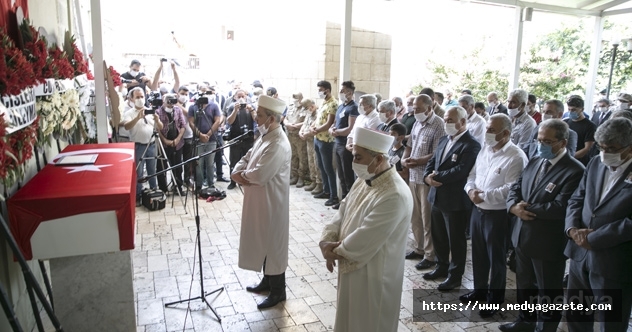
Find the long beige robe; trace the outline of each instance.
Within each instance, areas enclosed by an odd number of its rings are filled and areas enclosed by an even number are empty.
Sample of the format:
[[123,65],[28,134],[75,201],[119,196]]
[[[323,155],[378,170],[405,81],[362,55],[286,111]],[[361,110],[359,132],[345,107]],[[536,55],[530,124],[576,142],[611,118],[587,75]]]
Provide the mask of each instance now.
[[244,192],[238,266],[244,269],[260,272],[266,259],[265,274],[272,275],[277,275],[285,272],[288,264],[289,222],[289,203],[291,148],[287,137],[279,126],[265,135],[257,139],[253,146],[234,168],[234,172],[244,171],[243,175],[252,185],[243,187]]
[[346,259],[338,261],[338,293],[336,317],[334,331],[382,332],[397,331],[403,281],[406,241],[412,213],[412,196],[409,188],[393,167],[371,181],[371,187],[365,181],[358,179],[341,205],[333,221],[324,228],[321,241],[342,241],[341,245],[333,251]]

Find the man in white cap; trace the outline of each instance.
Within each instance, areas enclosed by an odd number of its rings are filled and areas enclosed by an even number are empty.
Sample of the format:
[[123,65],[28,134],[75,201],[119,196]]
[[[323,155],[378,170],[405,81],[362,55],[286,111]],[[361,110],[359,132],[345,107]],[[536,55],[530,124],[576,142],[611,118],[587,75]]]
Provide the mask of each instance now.
[[395,168],[389,164],[387,154],[392,145],[393,137],[364,127],[356,127],[353,151],[354,160],[352,166],[358,177],[330,224],[325,226],[319,244],[328,270],[332,272],[338,260],[338,301],[334,331],[397,331],[404,271],[404,259],[408,230],[412,212],[410,208],[413,203],[410,190]]
[[259,309],[272,307],[286,299],[285,284],[285,273],[288,263],[289,221],[289,199],[291,152],[290,144],[280,125],[281,117],[287,105],[281,100],[263,94],[259,99],[255,118],[261,135],[255,142],[253,146],[236,165],[231,175],[231,179],[243,187],[244,193],[238,267],[259,272],[263,269],[264,276],[258,285],[245,288],[250,292],[260,293],[269,291],[269,296],[257,305]]

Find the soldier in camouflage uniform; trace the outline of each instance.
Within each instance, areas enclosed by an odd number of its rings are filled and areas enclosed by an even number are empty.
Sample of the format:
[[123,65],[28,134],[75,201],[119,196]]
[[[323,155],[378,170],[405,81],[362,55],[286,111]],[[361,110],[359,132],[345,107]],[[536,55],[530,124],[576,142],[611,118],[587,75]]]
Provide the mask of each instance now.
[[299,137],[299,132],[303,124],[306,114],[306,109],[301,104],[303,97],[302,93],[299,92],[292,95],[293,100],[288,109],[287,115],[284,121],[292,151],[291,164],[291,170],[290,185],[296,184],[297,188],[305,187],[305,180],[309,181],[308,160],[305,141]]
[[308,159],[309,172],[308,174],[311,179],[311,184],[303,188],[307,191],[311,191],[313,194],[323,192],[323,186],[321,176],[317,164],[314,146],[313,134],[311,132],[311,128],[315,126],[317,114],[317,107],[314,101],[310,99],[304,99],[301,104],[306,113],[306,115],[302,126],[299,132],[299,136],[304,142]]

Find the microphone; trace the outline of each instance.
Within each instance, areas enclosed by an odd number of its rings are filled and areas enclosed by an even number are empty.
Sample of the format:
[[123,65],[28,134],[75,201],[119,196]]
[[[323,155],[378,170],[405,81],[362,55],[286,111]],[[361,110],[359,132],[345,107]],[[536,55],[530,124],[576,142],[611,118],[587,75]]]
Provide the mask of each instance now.
[[254,136],[254,132],[252,130],[248,130],[248,131],[241,135],[225,143],[228,144],[232,144],[237,143],[248,138],[252,138]]

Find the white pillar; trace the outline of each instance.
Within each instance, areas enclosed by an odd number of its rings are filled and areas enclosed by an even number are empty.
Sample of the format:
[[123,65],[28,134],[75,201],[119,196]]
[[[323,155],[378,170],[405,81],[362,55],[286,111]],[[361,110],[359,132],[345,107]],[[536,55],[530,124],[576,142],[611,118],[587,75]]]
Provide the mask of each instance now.
[[514,20],[515,28],[513,38],[514,43],[512,49],[514,52],[509,80],[509,85],[508,90],[510,91],[519,87],[520,65],[522,44],[523,30],[522,13],[523,7],[517,6],[515,8],[515,16]]
[[352,6],[353,0],[345,0],[345,7],[343,21],[341,25],[341,29],[340,62],[340,69],[339,80],[338,84],[340,85],[343,81],[350,80],[350,71],[351,61],[350,57],[351,51],[352,18]]
[[592,113],[593,105],[593,98],[595,90],[595,86],[600,57],[604,18],[597,15],[594,19],[593,38],[591,48],[591,53],[590,55],[585,94],[585,105],[584,109],[589,113]]
[[100,144],[108,143],[108,129],[107,131],[108,122],[105,104],[105,84],[103,60],[102,26],[101,13],[101,5],[100,0],[91,0],[91,16],[92,30],[93,52],[95,86],[97,139]]

